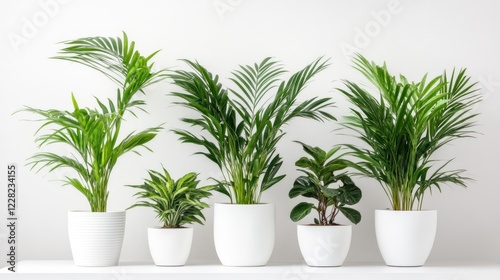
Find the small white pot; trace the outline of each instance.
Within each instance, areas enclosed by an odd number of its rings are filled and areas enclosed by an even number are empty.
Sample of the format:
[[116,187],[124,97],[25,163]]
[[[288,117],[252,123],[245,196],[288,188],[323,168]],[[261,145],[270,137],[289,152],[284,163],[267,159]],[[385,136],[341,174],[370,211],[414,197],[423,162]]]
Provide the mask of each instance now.
[[323,226],[313,225],[297,225],[297,233],[300,250],[304,259],[309,266],[341,266],[343,263],[348,253],[350,247],[352,232],[352,225]]
[[193,228],[148,228],[148,237],[149,249],[154,262],[158,266],[181,266],[185,264],[190,253],[193,236]]
[[99,212],[77,211],[68,211],[68,226],[69,240],[75,265],[80,266],[114,266],[118,265],[119,258],[123,241],[125,227],[126,215],[126,211],[114,212]]
[[236,204],[222,204],[216,203],[214,206],[214,239],[216,252],[222,264],[226,266],[263,266],[268,262],[273,250],[275,239],[275,205],[271,203],[267,204],[252,204],[248,205]]
[[386,264],[390,266],[423,266],[431,251],[435,237],[437,225],[437,210],[409,211],[375,210],[375,223],[376,235],[379,249]]

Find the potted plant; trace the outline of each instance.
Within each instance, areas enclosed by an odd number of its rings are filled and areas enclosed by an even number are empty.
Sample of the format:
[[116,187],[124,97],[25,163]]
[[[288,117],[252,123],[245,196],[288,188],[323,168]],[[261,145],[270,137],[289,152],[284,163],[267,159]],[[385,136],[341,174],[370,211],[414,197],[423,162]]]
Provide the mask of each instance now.
[[365,146],[349,144],[350,154],[357,158],[354,167],[363,175],[377,180],[389,199],[392,210],[376,210],[375,217],[377,241],[382,255],[387,265],[396,266],[423,266],[432,248],[436,230],[437,218],[437,210],[422,210],[425,193],[441,189],[442,184],[455,184],[465,187],[467,178],[463,174],[464,170],[447,170],[447,165],[452,159],[442,162],[432,157],[439,149],[454,140],[473,136],[476,114],[471,111],[480,100],[480,96],[464,70],[445,73],[429,80],[426,75],[418,82],[409,82],[402,74],[399,79],[390,74],[385,64],[381,67],[359,55],[354,60],[355,68],[369,80],[376,90],[373,94],[352,82],[345,81],[346,89],[341,91],[353,105],[352,114],[346,118],[345,126],[353,131]]
[[265,265],[270,257],[274,246],[275,228],[275,206],[271,203],[261,203],[261,194],[283,179],[284,175],[277,175],[283,160],[276,151],[276,145],[284,134],[281,128],[291,120],[300,117],[318,120],[329,120],[334,118],[323,109],[331,106],[330,98],[313,98],[300,102],[296,100],[308,81],[327,66],[325,59],[318,59],[290,77],[287,81],[280,81],[280,77],[285,71],[278,63],[270,58],[266,58],[262,62],[241,67],[232,73],[231,81],[235,84],[235,88],[224,88],[218,78],[197,62],[184,60],[191,67],[191,71],[177,70],[170,76],[175,84],[183,90],[172,94],[181,99],[180,104],[197,112],[199,116],[182,118],[185,123],[201,130],[195,133],[179,129],[175,130],[182,142],[195,144],[203,148],[202,154],[217,165],[221,172],[223,179],[217,179],[216,190],[228,196],[231,203],[218,203],[214,205],[214,238],[216,251],[222,264],[229,266],[258,266]]
[[290,217],[294,222],[298,222],[308,215],[314,209],[318,215],[314,220],[313,224],[297,225],[297,233],[300,250],[308,266],[341,266],[347,256],[351,242],[352,226],[338,224],[335,219],[340,212],[352,223],[357,224],[362,220],[360,212],[347,206],[357,204],[362,197],[362,193],[346,172],[338,174],[349,166],[349,162],[336,154],[341,148],[336,146],[327,152],[318,147],[312,147],[306,144],[299,142],[310,157],[301,157],[295,164],[305,175],[298,177],[289,193],[290,198],[301,196],[316,200],[316,204],[308,202],[300,202],[291,210]]
[[145,180],[142,185],[135,185],[129,186],[141,190],[135,195],[142,200],[130,207],[131,208],[140,206],[153,208],[157,214],[157,218],[164,224],[161,228],[148,228],[148,235],[149,249],[152,257],[156,265],[161,266],[181,266],[185,264],[188,258],[191,247],[193,235],[193,228],[189,227],[184,227],[185,224],[196,223],[203,224],[205,218],[201,210],[210,206],[201,200],[211,195],[212,186],[208,186],[197,188],[199,181],[196,173],[188,173],[176,181],[172,179],[167,170],[163,167],[163,173],[151,170],[149,172],[150,178]]
[[143,147],[155,137],[161,127],[152,127],[139,132],[133,132],[123,136],[121,132],[124,116],[128,112],[135,115],[134,111],[141,108],[145,104],[143,100],[134,98],[138,92],[143,93],[144,88],[165,78],[164,69],[153,73],[151,59],[155,53],[145,57],[134,49],[135,43],[128,41],[127,35],[123,32],[123,38],[90,37],[64,42],[65,46],[55,58],[79,63],[101,72],[116,83],[119,87],[116,96],[116,100],[108,99],[105,103],[96,97],[98,108],[81,108],[73,94],[72,97],[73,110],[39,109],[28,107],[23,110],[38,115],[41,125],[38,131],[39,135],[35,140],[40,148],[53,145],[64,146],[72,151],[70,155],[62,155],[48,151],[40,152],[32,156],[28,164],[39,170],[46,168],[51,172],[59,168],[67,168],[74,171],[74,175],[66,177],[63,181],[83,194],[88,201],[91,211],[69,211],[68,218],[69,239],[75,264],[79,266],[112,266],[117,265],[121,249],[125,224],[125,211],[107,211],[108,187],[113,169],[119,158],[127,152],[138,153],[137,148]]

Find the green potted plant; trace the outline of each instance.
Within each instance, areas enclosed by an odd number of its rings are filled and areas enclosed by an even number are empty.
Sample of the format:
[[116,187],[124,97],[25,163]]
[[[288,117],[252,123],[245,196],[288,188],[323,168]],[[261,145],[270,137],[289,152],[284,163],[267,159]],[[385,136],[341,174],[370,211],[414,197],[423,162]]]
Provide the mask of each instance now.
[[410,82],[402,75],[398,78],[390,74],[385,64],[380,66],[358,54],[354,60],[355,68],[369,80],[375,89],[373,93],[349,81],[345,81],[346,89],[340,90],[352,104],[351,115],[346,118],[345,126],[354,132],[363,145],[349,144],[350,152],[357,160],[353,166],[364,176],[375,179],[381,185],[391,204],[391,210],[376,210],[375,217],[377,239],[381,253],[387,265],[398,266],[420,266],[424,264],[432,248],[437,224],[437,210],[422,210],[425,193],[440,189],[443,184],[454,184],[465,187],[467,178],[463,174],[464,170],[448,170],[447,165],[452,159],[443,162],[433,157],[442,147],[457,139],[473,136],[476,115],[472,110],[481,99],[474,84],[466,74],[466,70],[454,71],[428,79],[426,74],[419,82]]
[[175,182],[164,167],[162,173],[150,169],[149,174],[150,178],[145,180],[143,184],[129,186],[140,190],[135,195],[142,200],[128,208],[139,207],[151,207],[156,213],[158,218],[164,225],[160,228],[148,228],[148,235],[149,249],[152,257],[156,265],[161,266],[181,266],[185,264],[188,258],[191,247],[193,235],[193,228],[189,227],[184,227],[185,224],[196,223],[202,224],[205,219],[202,210],[210,206],[206,203],[200,200],[207,198],[211,195],[212,186],[207,186],[198,188],[199,181],[196,173],[188,173]]
[[336,222],[337,214],[342,213],[351,223],[358,224],[361,220],[360,212],[348,206],[358,203],[362,196],[362,192],[355,184],[345,170],[350,165],[349,161],[343,159],[341,155],[336,155],[341,147],[335,147],[328,151],[299,142],[309,157],[301,157],[295,164],[304,175],[298,177],[289,193],[290,199],[300,196],[316,200],[316,204],[308,202],[300,202],[291,210],[290,217],[294,222],[298,222],[315,210],[317,214],[313,224],[297,225],[297,233],[300,250],[307,264],[311,266],[341,266],[347,256],[351,241],[352,225],[342,225]]
[[118,87],[115,100],[102,101],[96,97],[98,108],[81,108],[73,94],[72,97],[73,108],[69,110],[26,108],[22,110],[37,115],[41,123],[36,140],[40,149],[52,145],[65,147],[71,150],[71,155],[62,155],[48,151],[39,152],[32,156],[28,164],[38,170],[46,168],[51,172],[60,168],[67,168],[73,171],[74,175],[66,177],[63,181],[83,194],[89,204],[91,212],[85,211],[69,211],[68,216],[69,238],[75,264],[81,266],[110,266],[117,265],[121,249],[125,224],[125,211],[108,211],[107,202],[109,193],[108,188],[112,172],[119,158],[127,152],[138,152],[137,148],[143,147],[155,137],[160,127],[148,128],[142,131],[122,135],[121,130],[125,113],[135,115],[134,110],[143,110],[144,101],[136,98],[137,93],[144,93],[144,88],[163,79],[165,75],[164,70],[153,72],[151,60],[156,52],[146,57],[135,50],[135,43],[128,40],[127,35],[123,32],[123,38],[90,37],[64,42],[65,46],[55,58],[74,62],[85,65],[102,73],[116,83]]
[[182,100],[177,103],[198,112],[198,116],[182,118],[184,122],[201,131],[193,132],[179,129],[175,130],[182,142],[198,145],[203,149],[201,153],[218,166],[223,178],[217,181],[216,190],[228,196],[231,203],[215,203],[214,208],[214,235],[215,247],[219,258],[223,265],[234,266],[256,266],[265,265],[270,257],[274,246],[275,226],[275,208],[273,203],[261,203],[261,194],[283,179],[284,175],[277,175],[283,160],[276,151],[276,145],[284,134],[282,127],[291,120],[300,117],[318,120],[330,120],[334,117],[324,110],[332,104],[329,98],[319,98],[315,97],[299,102],[297,98],[311,78],[327,67],[327,60],[317,59],[285,81],[280,81],[280,76],[285,72],[282,66],[270,58],[266,58],[262,62],[241,67],[232,73],[233,88],[226,88],[219,82],[219,78],[197,62],[185,60],[191,71],[177,70],[170,76],[175,84],[183,90],[172,94]]

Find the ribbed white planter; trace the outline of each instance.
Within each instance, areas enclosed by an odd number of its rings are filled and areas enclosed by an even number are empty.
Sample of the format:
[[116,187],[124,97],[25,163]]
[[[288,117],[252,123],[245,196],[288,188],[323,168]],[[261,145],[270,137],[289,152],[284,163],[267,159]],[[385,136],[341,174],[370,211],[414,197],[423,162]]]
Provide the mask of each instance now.
[[297,233],[300,250],[304,259],[309,266],[341,266],[343,263],[349,251],[352,233],[352,226],[350,225],[327,226],[307,225],[297,225]]
[[68,211],[68,225],[69,239],[75,265],[80,266],[117,266],[123,241],[125,225],[126,215],[125,211],[117,212],[98,212],[76,211]]
[[249,205],[233,204],[222,204],[216,203],[214,206],[214,239],[216,252],[222,264],[226,266],[262,266],[267,263],[273,251],[275,239],[275,205],[271,203],[269,204],[253,204]]
[[375,210],[375,226],[378,245],[381,253],[386,264],[390,266],[423,266],[431,251],[435,237],[437,225],[437,210],[409,211]]
[[193,236],[193,228],[148,228],[148,237],[149,249],[154,262],[158,266],[181,266],[185,264],[188,258],[191,248]]

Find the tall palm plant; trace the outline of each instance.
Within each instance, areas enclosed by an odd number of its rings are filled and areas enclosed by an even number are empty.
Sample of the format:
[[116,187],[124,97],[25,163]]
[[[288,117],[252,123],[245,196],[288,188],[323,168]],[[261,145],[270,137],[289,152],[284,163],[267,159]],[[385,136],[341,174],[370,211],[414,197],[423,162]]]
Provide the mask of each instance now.
[[61,167],[73,169],[78,176],[64,178],[65,183],[74,187],[84,195],[88,201],[93,212],[106,212],[108,193],[107,188],[112,171],[119,157],[130,151],[136,152],[137,147],[143,146],[155,137],[161,127],[152,127],[139,132],[133,132],[123,137],[120,133],[123,117],[127,111],[134,115],[134,109],[140,109],[146,103],[142,100],[133,98],[139,92],[144,93],[144,88],[165,78],[165,70],[152,71],[153,64],[151,60],[156,52],[146,57],[142,56],[135,48],[135,42],[129,42],[127,35],[123,32],[123,38],[90,37],[64,42],[65,46],[55,58],[74,62],[85,65],[102,73],[118,85],[116,99],[103,102],[96,97],[98,108],[80,108],[75,97],[72,95],[73,110],[41,109],[28,107],[23,110],[38,115],[42,124],[37,132],[47,130],[44,134],[39,135],[35,140],[39,147],[55,144],[61,144],[73,150],[69,157],[50,152],[40,152],[31,157],[29,164],[40,169],[49,168],[49,172]]
[[172,93],[181,99],[180,104],[199,113],[199,117],[181,119],[186,123],[198,128],[209,135],[203,135],[180,129],[174,130],[183,142],[195,144],[204,148],[203,154],[220,168],[224,178],[217,182],[217,190],[227,195],[234,204],[252,204],[259,203],[262,193],[283,179],[285,175],[277,175],[283,160],[276,151],[276,145],[284,134],[282,127],[292,119],[300,117],[318,120],[330,120],[335,118],[323,109],[333,105],[329,98],[320,98],[314,97],[299,103],[296,99],[311,78],[327,67],[327,61],[321,58],[314,61],[285,81],[280,81],[279,77],[285,72],[282,66],[270,58],[266,58],[262,62],[241,67],[232,73],[230,80],[234,83],[235,88],[225,88],[219,81],[219,77],[211,73],[197,62],[185,60],[191,71],[177,70],[171,76],[175,84],[184,91]]
[[346,90],[339,89],[354,106],[351,110],[352,114],[346,118],[345,126],[355,132],[357,137],[367,146],[347,145],[358,161],[354,166],[361,174],[375,179],[380,183],[389,199],[393,210],[421,210],[425,192],[435,189],[441,190],[441,185],[448,183],[456,184],[464,187],[467,179],[463,174],[464,170],[447,170],[446,166],[451,160],[440,162],[432,157],[440,148],[456,139],[473,136],[476,114],[472,112],[474,105],[482,99],[464,69],[459,71],[452,70],[451,74],[445,73],[430,80],[425,76],[417,83],[409,82],[402,74],[398,79],[390,74],[385,64],[380,66],[359,55],[354,60],[355,68],[365,76],[375,88],[374,94],[349,81],[345,81]]

